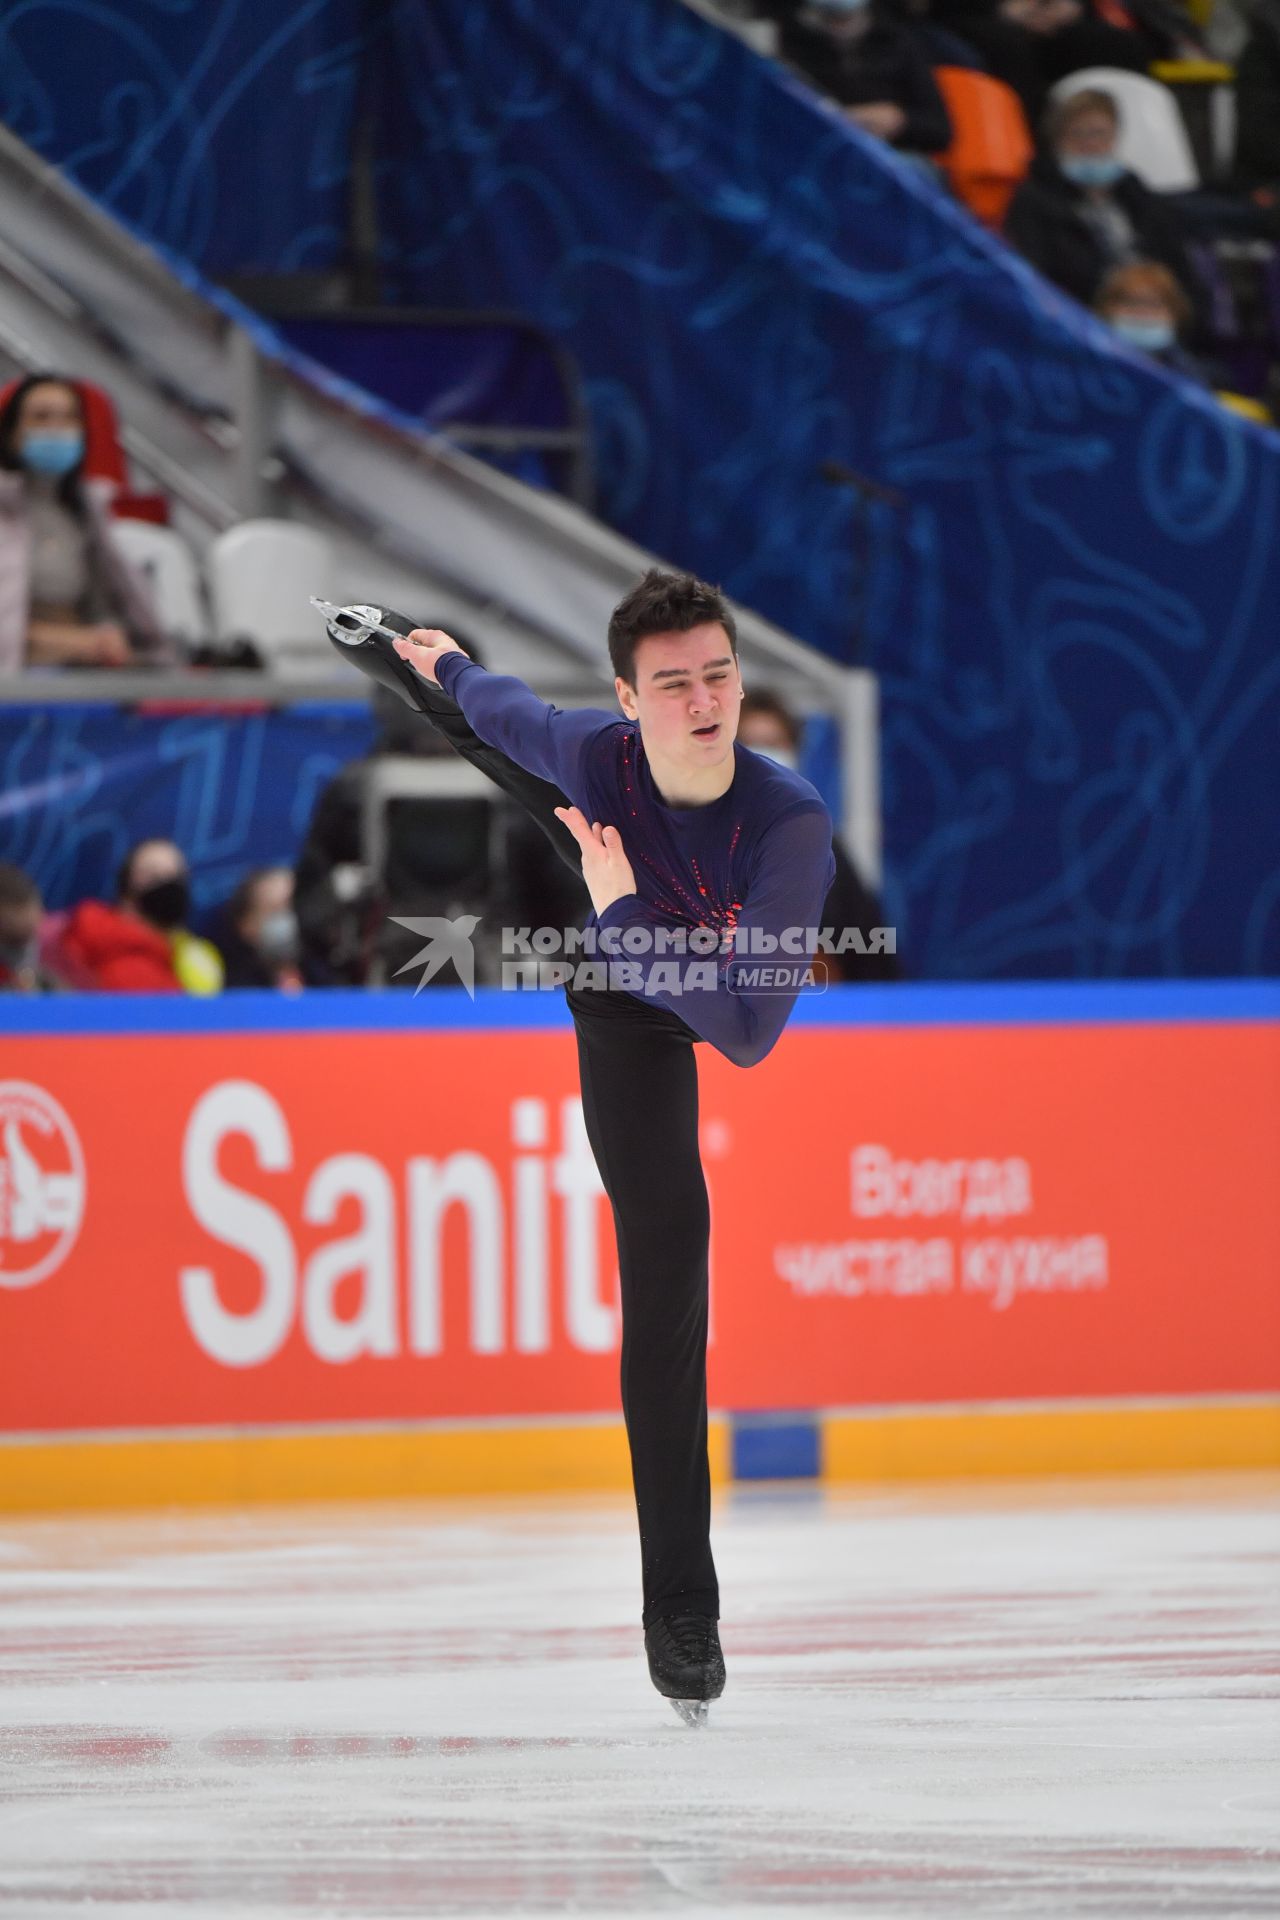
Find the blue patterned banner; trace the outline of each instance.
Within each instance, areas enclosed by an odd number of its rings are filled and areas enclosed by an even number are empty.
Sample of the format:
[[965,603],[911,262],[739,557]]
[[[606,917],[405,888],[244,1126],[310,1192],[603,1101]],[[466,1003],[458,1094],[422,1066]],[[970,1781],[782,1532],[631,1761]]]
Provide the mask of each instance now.
[[197,917],[203,922],[252,868],[294,863],[320,792],[340,768],[368,751],[376,732],[368,707],[358,703],[238,713],[134,711],[103,705],[0,708],[0,860],[18,863],[39,882],[48,909],[63,909],[86,897],[110,898],[116,869],[128,849],[146,836],[171,837],[183,850],[190,864]]
[[[882,676],[888,915],[917,977],[1230,975],[1280,972],[1280,440],[1142,361],[975,227],[930,180],[675,0],[389,0],[364,12],[382,148],[377,169],[387,284],[405,301],[522,309],[575,351],[587,379],[605,517],[658,552],[699,569],[820,647],[871,662]],[[216,271],[305,265],[333,256],[355,75],[355,1],[26,0],[0,23],[0,110],[11,125],[137,225]],[[899,495],[864,508],[822,474],[834,458]]]
[[335,266],[344,244],[350,144],[361,48],[361,0],[75,0],[25,0],[0,8],[0,121],[131,225],[217,273],[325,271]]
[[[1280,439],[1145,363],[978,229],[925,173],[861,134],[772,65],[671,0],[401,0],[391,14],[396,112],[384,114],[383,206],[388,263],[404,299],[522,307],[576,351],[588,380],[605,517],[659,552],[708,574],[788,628],[847,659],[853,635],[882,676],[889,915],[917,975],[1197,975],[1280,971],[1280,550],[1276,534]],[[861,509],[821,471],[834,458],[902,496]]]

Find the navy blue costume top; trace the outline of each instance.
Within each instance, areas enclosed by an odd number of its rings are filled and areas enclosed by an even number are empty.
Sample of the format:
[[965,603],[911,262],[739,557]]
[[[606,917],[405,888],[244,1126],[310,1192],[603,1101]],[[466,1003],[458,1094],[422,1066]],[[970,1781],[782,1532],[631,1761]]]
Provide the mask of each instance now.
[[[801,776],[735,742],[734,780],[723,795],[699,806],[671,807],[662,798],[651,775],[638,723],[597,710],[562,710],[541,700],[517,678],[490,673],[460,652],[448,651],[435,664],[438,681],[478,736],[527,770],[555,785],[593,822],[617,826],[636,880],[636,893],[622,897],[586,923],[604,928],[746,929],[751,945],[722,953],[653,952],[634,957],[621,945],[608,959],[638,964],[644,985],[628,992],[666,1007],[731,1060],[746,1067],[764,1058],[781,1034],[798,991],[736,984],[743,969],[781,963],[796,967],[814,954],[810,936],[764,953],[754,934],[781,936],[786,929],[820,929],[820,915],[835,874],[831,818],[817,790]],[[705,979],[708,958],[715,966],[715,986],[668,992],[661,981]]]

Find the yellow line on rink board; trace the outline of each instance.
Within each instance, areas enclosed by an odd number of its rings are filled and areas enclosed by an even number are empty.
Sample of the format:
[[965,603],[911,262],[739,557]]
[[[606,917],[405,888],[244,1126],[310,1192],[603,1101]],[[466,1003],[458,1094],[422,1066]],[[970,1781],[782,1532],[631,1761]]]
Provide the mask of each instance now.
[[1280,1466],[1280,1399],[1144,1405],[1134,1404],[1030,1408],[1026,1407],[898,1411],[882,1409],[824,1416],[821,1425],[822,1476],[829,1480],[884,1481]]
[[[519,1420],[415,1426],[230,1429],[0,1437],[0,1512],[303,1500],[629,1490],[632,1481],[622,1421],[596,1418],[572,1422]],[[1177,1402],[871,1409],[819,1415],[822,1476],[827,1481],[881,1482],[1280,1466],[1280,1399]],[[731,1474],[731,1418],[713,1414],[708,1427],[712,1480],[723,1486]]]
[[[31,1439],[0,1445],[0,1512],[246,1502],[631,1489],[626,1433],[620,1420],[566,1425],[518,1424],[377,1430],[347,1429],[223,1432],[208,1435]],[[709,1446],[714,1480],[727,1477],[729,1445],[724,1421],[712,1421]]]

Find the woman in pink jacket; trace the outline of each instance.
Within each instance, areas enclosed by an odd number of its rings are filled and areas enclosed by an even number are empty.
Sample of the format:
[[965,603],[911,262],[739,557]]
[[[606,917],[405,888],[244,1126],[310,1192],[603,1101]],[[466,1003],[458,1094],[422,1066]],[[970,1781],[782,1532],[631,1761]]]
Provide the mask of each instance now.
[[146,589],[112,540],[106,500],[111,487],[84,477],[85,427],[81,396],[73,381],[47,373],[22,380],[0,410],[0,674],[16,672],[27,665],[74,665],[121,667],[155,659],[165,652],[162,634]]

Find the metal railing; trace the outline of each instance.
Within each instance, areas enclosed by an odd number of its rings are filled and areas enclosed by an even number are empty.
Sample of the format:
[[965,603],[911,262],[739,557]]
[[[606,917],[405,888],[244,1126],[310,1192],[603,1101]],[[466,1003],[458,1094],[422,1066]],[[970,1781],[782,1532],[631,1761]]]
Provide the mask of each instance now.
[[[429,435],[404,428],[340,383],[318,385],[228,300],[181,283],[158,257],[0,127],[0,177],[14,215],[0,243],[0,285],[12,289],[19,317],[0,321],[0,352],[21,371],[48,364],[55,355],[88,379],[121,389],[124,447],[150,481],[167,491],[207,537],[248,515],[288,509],[357,545],[372,565],[385,555],[396,572],[386,597],[429,606],[442,586],[487,645],[488,632],[547,650],[562,664],[523,674],[535,691],[566,704],[614,704],[602,646],[608,608],[653,557],[558,497],[531,489]],[[877,686],[873,674],[832,661],[748,610],[739,609],[739,644],[749,680],[771,680],[800,712],[821,708],[835,716],[842,742],[844,835],[863,875],[874,884],[881,874]],[[224,705],[360,699],[363,690],[317,670],[316,675],[274,683],[269,675],[34,674],[4,690],[17,703],[107,698],[126,704],[169,702]],[[146,350],[89,297],[60,280],[49,260],[86,249],[118,296],[150,300],[151,346]],[[379,462],[382,480],[405,488],[412,509],[382,519],[365,504],[361,477]],[[185,337],[205,384],[201,389],[164,357],[169,332]],[[347,485],[346,462],[324,464],[308,450],[335,442],[347,449],[355,472]],[[480,536],[466,561],[451,530],[459,525]],[[128,419],[128,399],[150,424]],[[480,572],[478,554],[502,556]]]
[[529,342],[541,354],[554,374],[567,425],[560,427],[540,427],[518,422],[481,424],[461,416],[433,421],[431,426],[462,448],[478,452],[553,454],[564,458],[568,484],[561,490],[587,512],[594,512],[594,466],[590,419],[577,360],[557,339],[522,313],[496,309],[441,309],[406,306],[386,307],[318,305],[315,301],[292,300],[267,292],[252,303],[272,323],[301,322],[384,331],[389,335],[399,331],[481,333],[498,330]]

